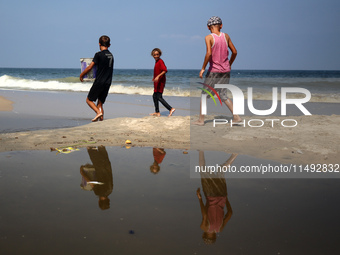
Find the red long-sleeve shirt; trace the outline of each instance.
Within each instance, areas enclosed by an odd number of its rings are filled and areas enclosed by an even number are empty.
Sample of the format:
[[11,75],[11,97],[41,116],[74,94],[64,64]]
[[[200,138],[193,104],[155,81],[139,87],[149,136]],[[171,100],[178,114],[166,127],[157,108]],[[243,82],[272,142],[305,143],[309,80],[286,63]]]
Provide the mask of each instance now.
[[[157,77],[160,73],[164,71],[167,72],[167,68],[163,60],[161,59],[160,59],[155,63],[154,70],[154,74],[153,78]],[[163,93],[163,92],[165,85],[166,81],[166,77],[164,73],[159,79],[158,82],[154,82],[154,92],[158,92]]]

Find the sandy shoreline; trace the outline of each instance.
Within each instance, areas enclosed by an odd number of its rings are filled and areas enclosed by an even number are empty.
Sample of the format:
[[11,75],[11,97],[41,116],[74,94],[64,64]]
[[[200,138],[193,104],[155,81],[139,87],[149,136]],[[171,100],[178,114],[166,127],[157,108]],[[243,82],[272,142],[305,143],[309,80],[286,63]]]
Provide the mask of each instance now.
[[[56,148],[72,146],[85,147],[89,145],[125,146],[125,140],[132,140],[132,146],[147,147],[159,147],[171,149],[224,151],[228,153],[237,153],[285,163],[307,164],[312,163],[340,163],[338,157],[339,153],[340,121],[340,115],[336,114],[330,115],[293,116],[289,117],[267,116],[244,116],[247,126],[230,127],[230,125],[217,125],[213,127],[213,115],[207,116],[205,126],[196,126],[191,124],[198,117],[186,115],[190,111],[186,103],[175,102],[180,110],[170,118],[163,116],[159,118],[147,116],[151,109],[150,102],[138,101],[126,102],[124,96],[121,104],[108,102],[108,113],[115,114],[118,108],[126,111],[118,113],[129,117],[119,117],[112,115],[102,122],[88,123],[92,113],[84,104],[82,94],[78,97],[72,96],[72,100],[76,102],[80,110],[74,112],[80,117],[76,120],[78,124],[65,128],[57,128],[53,126],[42,130],[15,132],[0,132],[0,152],[30,150],[50,150],[50,148]],[[20,99],[18,104],[14,103],[13,113],[3,114],[1,118],[1,125],[5,125],[9,114],[14,118],[20,118],[27,115],[30,111],[34,112],[38,111],[41,116],[51,113],[47,122],[53,120],[57,122],[68,118],[73,119],[69,112],[63,112],[63,107],[67,108],[69,99],[55,109],[53,100],[60,100],[55,93],[49,99],[51,103],[42,108],[35,104],[31,94],[25,93]],[[295,127],[285,128],[280,124],[283,119],[294,119],[299,124]],[[262,128],[251,127],[247,124],[250,119],[260,119],[265,123]],[[11,100],[0,97],[0,105],[12,106]],[[276,119],[274,127],[265,119]],[[31,109],[24,109],[28,102],[32,102],[30,105]],[[137,115],[129,115],[133,110],[137,111]],[[24,119],[15,125],[28,121]],[[130,108],[124,107],[128,103]],[[43,120],[37,119],[39,124]],[[9,98],[15,102],[15,98]],[[251,125],[258,125],[258,122]],[[37,98],[42,96],[37,94]],[[23,102],[24,99],[29,101]]]
[[13,107],[13,102],[2,96],[0,96],[0,111],[12,111]]
[[[291,128],[286,128],[279,126],[268,126],[260,128],[219,126],[214,128],[210,121],[203,127],[189,125],[195,118],[176,116],[169,118],[165,117],[123,118],[110,119],[102,122],[91,123],[83,126],[68,128],[0,134],[0,152],[9,151],[34,150],[50,150],[50,148],[58,148],[70,146],[85,147],[89,145],[120,146],[125,146],[125,140],[131,140],[132,146],[147,147],[159,147],[171,149],[216,150],[249,155],[255,157],[287,163],[305,164],[314,163],[339,163],[339,145],[337,139],[339,135],[340,116],[314,116],[300,117],[296,119],[299,123],[297,127]],[[223,136],[216,135],[219,131],[223,131]],[[279,119],[282,117],[274,117]]]
[[175,117],[169,118],[163,117],[159,118],[150,116],[142,118],[120,118],[105,120],[101,122],[97,122],[77,127],[56,129],[21,132],[0,134],[0,152],[4,151],[19,150],[47,150],[53,147],[61,147],[70,146],[85,147],[91,144],[95,146],[101,145],[108,146],[124,146],[126,140],[132,140],[132,146],[150,146],[179,149],[189,149],[189,117]]
[[[230,127],[230,125],[217,125],[214,128],[212,122],[206,124],[203,128],[191,125],[191,149],[202,148],[213,150],[223,149],[227,152],[245,154],[261,158],[287,163],[307,164],[312,163],[340,163],[339,156],[339,142],[340,133],[339,129],[340,121],[340,115],[327,116],[323,115],[313,115],[311,116],[297,116],[288,118],[275,116],[265,117],[261,116],[249,117],[245,117],[246,122],[246,126]],[[298,123],[296,127],[282,127],[281,122],[285,119],[293,119]],[[248,124],[251,119],[263,120],[264,125],[261,127],[250,127]],[[266,119],[276,119],[272,128],[272,121],[266,121]],[[252,125],[260,125],[258,121],[249,124]],[[210,118],[210,122],[214,118]]]

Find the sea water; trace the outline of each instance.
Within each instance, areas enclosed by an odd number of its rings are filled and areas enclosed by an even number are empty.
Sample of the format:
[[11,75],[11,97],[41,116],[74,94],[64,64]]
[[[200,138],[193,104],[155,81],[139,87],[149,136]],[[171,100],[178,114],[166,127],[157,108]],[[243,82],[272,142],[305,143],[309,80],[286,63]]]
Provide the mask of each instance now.
[[[312,101],[317,102],[339,102],[340,98],[340,71],[305,71],[295,70],[291,71],[287,70],[232,70],[231,75],[230,84],[234,84],[246,92],[248,87],[253,87],[254,99],[272,100],[272,87],[300,87],[309,90],[312,94]],[[92,84],[91,82],[82,83],[79,81],[80,69],[34,68],[0,68],[0,89],[7,90],[53,91],[76,92],[88,92]],[[153,91],[153,70],[149,69],[115,69],[111,87],[109,93],[122,94],[152,95]],[[167,79],[166,88],[164,92],[164,96],[189,97],[200,97],[200,91],[197,87],[201,81],[198,76],[200,70],[179,70],[169,69],[167,75]]]

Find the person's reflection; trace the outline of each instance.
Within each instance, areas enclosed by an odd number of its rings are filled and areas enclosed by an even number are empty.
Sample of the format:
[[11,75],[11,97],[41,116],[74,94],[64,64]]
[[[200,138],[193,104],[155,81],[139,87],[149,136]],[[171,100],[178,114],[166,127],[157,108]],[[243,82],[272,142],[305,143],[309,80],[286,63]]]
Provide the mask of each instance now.
[[[227,189],[226,180],[224,177],[224,173],[208,173],[210,172],[203,173],[201,170],[201,183],[206,201],[206,204],[204,205],[199,187],[197,190],[197,196],[199,200],[202,216],[201,228],[204,232],[202,238],[206,244],[212,244],[216,242],[216,233],[222,232],[222,231],[230,219],[232,215],[232,209],[228,199],[227,193]],[[206,166],[205,165],[204,151],[199,151],[199,162],[201,169]],[[238,154],[232,154],[228,160],[221,166],[229,167],[236,158]],[[226,206],[227,210],[226,214],[224,216],[224,206]]]
[[87,149],[88,153],[93,165],[89,164],[82,165],[80,168],[80,172],[83,180],[81,185],[83,189],[93,190],[95,194],[99,197],[99,207],[103,210],[110,208],[110,201],[108,197],[112,192],[113,188],[113,181],[111,164],[109,160],[108,154],[104,146],[100,146],[98,147],[88,147]]
[[166,154],[166,153],[163,148],[153,148],[153,153],[154,161],[150,168],[151,173],[156,174],[160,171],[160,168],[159,164],[161,164]]

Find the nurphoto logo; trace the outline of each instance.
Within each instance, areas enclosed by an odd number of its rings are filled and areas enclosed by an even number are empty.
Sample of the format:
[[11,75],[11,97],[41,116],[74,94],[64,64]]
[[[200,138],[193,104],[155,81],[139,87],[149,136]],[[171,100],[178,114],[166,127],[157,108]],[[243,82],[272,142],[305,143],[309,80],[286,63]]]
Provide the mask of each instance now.
[[[215,84],[214,88],[204,83],[202,84],[208,88],[198,88],[207,93],[201,93],[201,115],[207,115],[207,100],[208,94],[213,100],[216,106],[217,103],[211,91],[216,95],[222,107],[222,101],[218,92],[214,89],[228,89],[232,93],[233,103],[233,114],[244,115],[244,95],[241,89],[234,85],[230,84]],[[286,116],[286,108],[288,104],[294,105],[305,115],[313,115],[302,105],[308,102],[311,98],[311,94],[309,90],[303,88],[295,87],[281,87],[281,116]],[[248,86],[247,91],[247,106],[251,113],[258,116],[266,116],[274,113],[277,108],[278,104],[278,88],[273,86],[272,91],[272,105],[270,109],[262,110],[255,109],[253,102],[253,88]],[[253,127],[263,127],[264,121],[259,119],[252,119],[248,121],[248,126]],[[293,119],[286,119],[281,121],[281,125],[285,127],[293,127],[297,126],[297,121]],[[287,93],[299,93],[304,94],[304,98],[287,99]],[[223,119],[214,119],[213,124],[215,128],[215,124],[227,124],[229,120]],[[277,119],[268,119],[264,120],[271,122],[273,127],[275,121],[280,121]],[[250,124],[255,122],[260,122],[260,125],[252,125]],[[286,125],[287,122],[294,122],[294,125]],[[246,124],[245,119],[243,123],[244,127]],[[232,127],[232,120],[231,119],[230,123]]]

